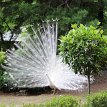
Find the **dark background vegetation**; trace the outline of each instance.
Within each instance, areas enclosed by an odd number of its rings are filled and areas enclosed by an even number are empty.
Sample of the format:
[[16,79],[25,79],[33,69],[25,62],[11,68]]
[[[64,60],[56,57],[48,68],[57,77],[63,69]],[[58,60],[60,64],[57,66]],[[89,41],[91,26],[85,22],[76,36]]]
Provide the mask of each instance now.
[[[0,43],[1,41],[0,46],[1,48],[6,46],[4,41],[3,34],[9,31],[11,32],[11,37],[10,35],[9,41],[11,41],[14,35],[20,33],[20,27],[28,25],[35,25],[43,20],[50,19],[54,18],[52,19],[58,18],[59,20],[59,35],[61,35],[67,33],[71,27],[71,24],[77,23],[77,24],[81,23],[87,25],[91,24],[96,25],[97,21],[101,22],[100,26],[104,29],[105,33],[107,32],[107,26],[106,28],[107,18],[107,1],[105,0],[0,0]],[[7,43],[7,44],[11,44],[12,43]]]

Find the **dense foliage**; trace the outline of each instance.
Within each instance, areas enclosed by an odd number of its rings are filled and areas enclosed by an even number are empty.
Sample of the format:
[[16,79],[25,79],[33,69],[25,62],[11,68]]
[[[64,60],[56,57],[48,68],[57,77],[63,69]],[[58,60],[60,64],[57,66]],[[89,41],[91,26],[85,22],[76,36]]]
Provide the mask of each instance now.
[[6,58],[5,52],[1,51],[0,52],[0,89],[4,83],[4,71],[2,67],[1,68],[1,64],[3,64]]
[[53,98],[50,102],[46,103],[46,107],[78,107],[78,102],[71,96],[62,96],[54,98]]
[[6,58],[5,53],[6,52],[0,51],[0,64],[3,64]]
[[107,107],[107,92],[102,92],[100,93],[99,93],[92,95],[88,97],[87,98],[87,105],[86,103],[87,106],[85,107]]
[[[107,40],[105,36],[103,34],[103,30],[97,29],[96,27],[92,26],[87,27],[81,24],[78,27],[75,23],[72,27],[74,29],[71,29],[67,35],[63,36],[62,35],[61,42],[59,50],[60,48],[60,53],[64,59],[67,64],[74,69],[75,73],[79,73],[87,76],[88,78],[89,84],[90,82],[90,76],[93,75],[98,74],[102,67],[104,67],[107,63]],[[90,94],[90,89],[89,92]],[[89,85],[90,87],[90,84]]]
[[2,43],[4,40],[4,33],[10,31],[11,36],[9,37],[9,41],[11,41],[14,35],[15,34],[20,33],[22,25],[23,26],[25,26],[30,24],[34,25],[41,22],[43,20],[47,19],[58,18],[59,20],[59,34],[63,34],[70,30],[70,26],[71,24],[76,23],[82,23],[87,25],[90,24],[96,25],[96,22],[100,21],[101,22],[100,26],[102,26],[105,30],[103,31],[106,31],[107,27],[106,28],[107,10],[107,1],[105,0],[46,0],[48,1],[42,0],[1,0],[0,3],[0,38]]

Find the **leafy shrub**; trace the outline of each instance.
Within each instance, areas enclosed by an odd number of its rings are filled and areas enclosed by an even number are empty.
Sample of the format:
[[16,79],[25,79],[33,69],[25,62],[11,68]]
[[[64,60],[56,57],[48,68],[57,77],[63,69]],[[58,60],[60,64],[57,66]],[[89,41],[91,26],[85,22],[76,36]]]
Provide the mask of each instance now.
[[4,63],[6,56],[5,57],[5,52],[1,51],[0,52],[0,64]]
[[[93,76],[98,75],[102,68],[103,67],[107,65],[107,40],[104,34],[103,35],[103,30],[99,29],[98,28],[91,25],[89,26],[85,26],[82,24],[81,24],[78,26],[77,24],[73,24],[72,27],[72,28],[68,33],[67,35],[61,37],[60,42],[61,40],[61,44],[59,46],[59,50],[61,55],[66,63],[69,64],[70,67],[74,69],[75,73],[79,73],[87,76],[88,80],[89,91],[88,91],[90,94],[90,77]],[[98,24],[99,26],[99,23]]]
[[6,58],[5,53],[6,52],[0,51],[0,89],[1,87],[4,83],[4,78],[3,73],[4,75],[4,70],[1,66],[1,64],[3,64]]
[[56,99],[56,97],[51,100],[50,102],[46,103],[44,107],[78,107],[78,102],[71,96],[62,96],[58,97]]
[[87,101],[87,105],[86,103],[87,106],[85,107],[107,107],[107,92],[100,92],[102,93],[93,94],[95,95],[88,96]]

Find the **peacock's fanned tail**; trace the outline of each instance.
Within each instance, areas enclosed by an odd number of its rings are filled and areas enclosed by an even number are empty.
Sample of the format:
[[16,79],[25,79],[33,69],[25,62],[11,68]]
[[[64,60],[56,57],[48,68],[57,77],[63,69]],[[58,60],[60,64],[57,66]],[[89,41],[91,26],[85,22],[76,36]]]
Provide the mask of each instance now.
[[9,78],[12,83],[13,81],[13,84],[19,87],[40,87],[49,86],[53,88],[54,87],[59,89],[74,90],[78,90],[83,88],[85,82],[86,83],[87,83],[87,79],[83,76],[76,74],[63,62],[61,56],[56,55],[57,49],[57,29],[58,25],[57,21],[50,23],[47,21],[48,22],[44,22],[41,27],[37,30],[34,30],[32,27],[33,31],[33,36],[29,36],[31,35],[29,34],[26,35],[27,39],[22,40],[19,45],[17,42],[15,45],[17,48],[18,49],[14,51],[10,50],[7,53],[7,66],[3,67],[7,70],[6,71],[10,76]]

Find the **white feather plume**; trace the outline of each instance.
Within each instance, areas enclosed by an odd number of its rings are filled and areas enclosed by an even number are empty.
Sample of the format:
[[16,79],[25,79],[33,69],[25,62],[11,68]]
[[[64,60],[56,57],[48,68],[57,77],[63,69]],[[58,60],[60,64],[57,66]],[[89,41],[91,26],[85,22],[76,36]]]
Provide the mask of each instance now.
[[59,89],[59,90],[63,89],[70,90],[78,90],[82,88],[83,88],[85,82],[86,84],[88,79],[83,76],[76,74],[63,62],[61,56],[56,55],[57,49],[57,25],[58,27],[57,22],[52,22],[54,23],[45,22],[47,23],[43,23],[42,28],[39,29],[37,33],[35,30],[33,30],[34,34],[32,38],[29,34],[26,35],[27,39],[28,40],[25,40],[21,41],[21,47],[19,44],[15,44],[18,49],[19,50],[14,51],[10,50],[7,52],[7,60],[8,66],[5,66],[6,71],[10,74],[11,80],[12,81],[19,87],[40,87],[49,86],[52,88],[54,87]]

